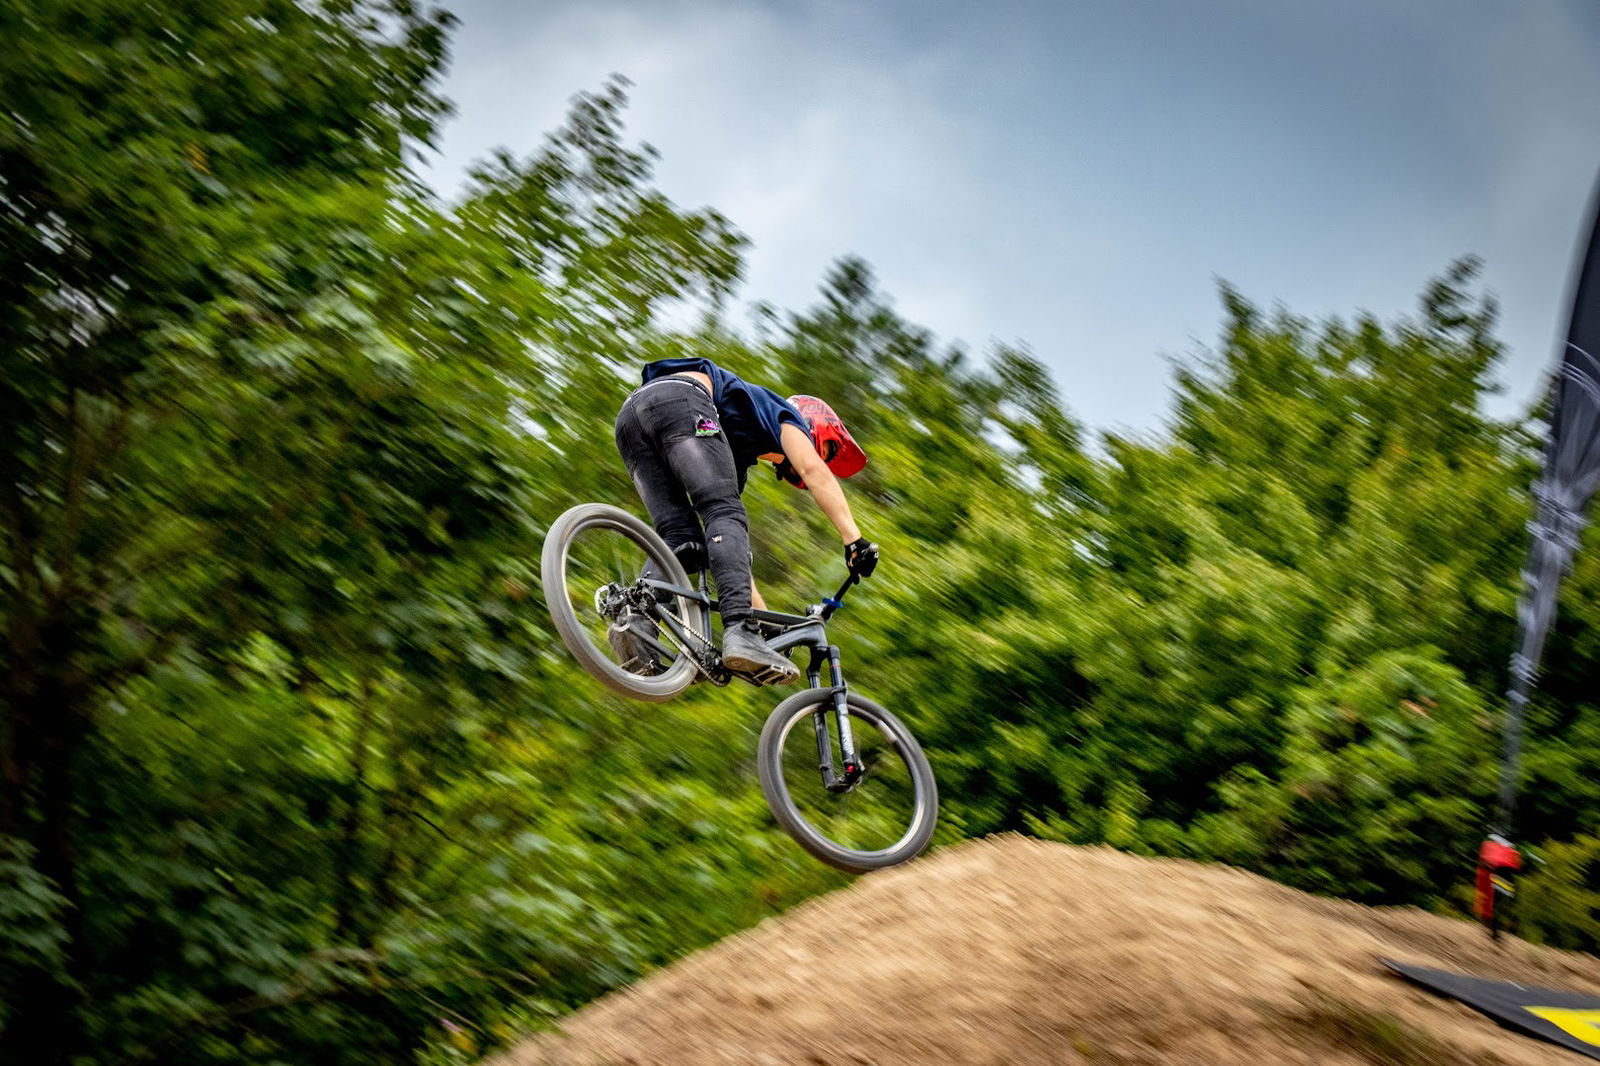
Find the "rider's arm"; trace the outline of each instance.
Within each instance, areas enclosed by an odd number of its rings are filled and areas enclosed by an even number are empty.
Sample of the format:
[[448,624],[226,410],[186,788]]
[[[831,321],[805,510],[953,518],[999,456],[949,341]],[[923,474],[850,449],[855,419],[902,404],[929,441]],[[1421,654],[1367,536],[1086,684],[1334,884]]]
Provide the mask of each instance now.
[[751,592],[752,606],[758,610],[766,610],[767,606],[757,587],[753,577],[751,583]]
[[844,544],[850,544],[861,537],[842,489],[837,480],[817,452],[808,434],[795,425],[787,422],[782,425],[780,442],[786,457],[813,497],[835,528]]

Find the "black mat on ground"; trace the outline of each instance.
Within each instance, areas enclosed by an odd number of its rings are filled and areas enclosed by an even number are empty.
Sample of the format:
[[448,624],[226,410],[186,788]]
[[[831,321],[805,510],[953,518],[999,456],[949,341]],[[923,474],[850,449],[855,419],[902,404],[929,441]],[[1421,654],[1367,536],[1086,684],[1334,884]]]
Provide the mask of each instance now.
[[1600,1060],[1600,997],[1591,995],[1485,979],[1404,964],[1387,959],[1380,959],[1386,966],[1408,979],[1431,990],[1456,999],[1486,1014],[1504,1026],[1557,1044]]

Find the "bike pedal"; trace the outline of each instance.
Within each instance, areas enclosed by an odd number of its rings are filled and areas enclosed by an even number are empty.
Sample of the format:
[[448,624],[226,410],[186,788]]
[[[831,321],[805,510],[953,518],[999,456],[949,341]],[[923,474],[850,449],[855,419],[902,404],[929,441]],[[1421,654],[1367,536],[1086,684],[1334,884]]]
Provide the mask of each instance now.
[[759,686],[776,685],[791,683],[797,680],[799,676],[798,671],[786,671],[777,667],[771,667],[761,671],[751,678]]

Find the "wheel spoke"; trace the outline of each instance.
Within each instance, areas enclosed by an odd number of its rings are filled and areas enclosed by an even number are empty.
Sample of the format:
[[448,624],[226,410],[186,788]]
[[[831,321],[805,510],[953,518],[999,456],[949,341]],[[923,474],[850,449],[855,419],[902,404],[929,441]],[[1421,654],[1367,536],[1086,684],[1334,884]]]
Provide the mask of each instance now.
[[[783,779],[789,797],[798,815],[820,835],[846,849],[872,853],[892,847],[904,836],[916,815],[917,794],[909,767],[895,755],[895,749],[877,723],[852,712],[850,720],[863,773],[850,789],[840,792],[825,789],[818,771],[816,738],[810,714],[804,715],[803,728],[792,728],[785,739],[782,755]],[[835,770],[840,772],[844,764],[830,715],[829,730]]]
[[680,655],[661,655],[641,638],[657,632],[648,613],[655,610],[638,582],[647,565],[659,574],[681,577],[681,568],[660,538],[637,518],[609,505],[591,504],[574,507],[557,519],[547,537],[540,569],[547,602],[560,637],[580,664],[591,674],[620,694],[657,701],[671,697],[693,678],[693,666]]

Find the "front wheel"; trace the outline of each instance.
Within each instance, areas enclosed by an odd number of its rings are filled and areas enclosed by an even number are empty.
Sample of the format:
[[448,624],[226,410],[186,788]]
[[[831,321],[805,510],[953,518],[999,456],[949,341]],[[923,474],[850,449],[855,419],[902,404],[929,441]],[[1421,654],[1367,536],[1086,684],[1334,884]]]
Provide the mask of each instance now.
[[878,704],[852,693],[847,694],[847,714],[862,774],[849,787],[825,785],[820,765],[822,745],[827,743],[835,772],[843,770],[832,691],[824,687],[802,691],[780,703],[768,718],[758,744],[758,769],[762,790],[777,822],[807,851],[826,864],[858,874],[906,862],[920,854],[929,844],[937,818],[937,790],[931,767],[915,738],[899,720]]

